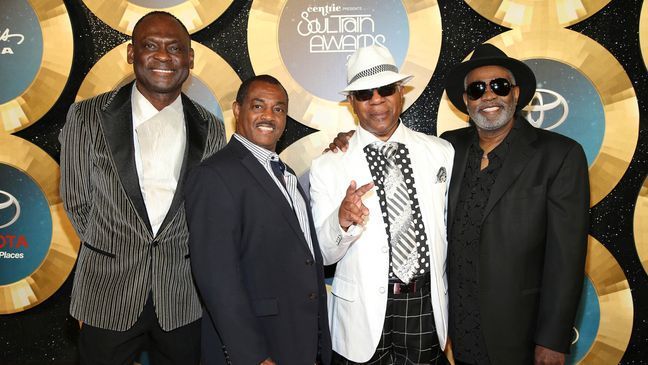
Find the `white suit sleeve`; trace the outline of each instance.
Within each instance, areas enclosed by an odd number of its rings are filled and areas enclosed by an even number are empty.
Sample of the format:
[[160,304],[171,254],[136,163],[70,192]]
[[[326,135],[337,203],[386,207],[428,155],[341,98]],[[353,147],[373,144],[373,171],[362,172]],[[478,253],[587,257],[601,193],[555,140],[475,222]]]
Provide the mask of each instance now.
[[311,166],[310,175],[310,192],[313,217],[319,243],[325,265],[330,265],[339,261],[346,253],[352,243],[358,239],[364,228],[360,226],[352,226],[345,232],[339,224],[338,213],[340,205],[344,197],[346,186],[341,189],[338,179],[330,165],[321,159],[316,159]]

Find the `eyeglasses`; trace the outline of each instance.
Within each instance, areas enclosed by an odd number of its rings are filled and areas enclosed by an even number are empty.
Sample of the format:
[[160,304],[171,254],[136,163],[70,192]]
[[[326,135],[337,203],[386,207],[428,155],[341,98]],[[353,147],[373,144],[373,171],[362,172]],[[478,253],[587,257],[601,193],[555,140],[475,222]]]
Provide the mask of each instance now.
[[381,97],[387,97],[393,95],[396,91],[398,84],[396,83],[391,84],[382,86],[377,88],[358,90],[351,91],[351,93],[357,101],[365,101],[370,100],[373,96],[375,89]]
[[[499,96],[507,96],[515,85],[512,85],[510,81],[504,78],[497,78],[492,80],[488,84],[492,92]],[[477,100],[483,96],[487,89],[486,82],[484,81],[475,81],[468,85],[465,91],[467,95],[470,100]]]

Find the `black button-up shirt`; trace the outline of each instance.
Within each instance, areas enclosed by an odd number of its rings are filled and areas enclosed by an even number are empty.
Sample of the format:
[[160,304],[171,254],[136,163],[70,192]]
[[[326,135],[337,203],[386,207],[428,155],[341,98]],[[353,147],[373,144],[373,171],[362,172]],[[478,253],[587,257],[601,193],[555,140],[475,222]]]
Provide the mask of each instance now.
[[515,132],[515,126],[506,138],[488,154],[489,165],[481,171],[483,151],[480,146],[477,134],[469,148],[466,168],[463,177],[449,240],[448,265],[450,320],[450,334],[453,344],[454,357],[460,361],[472,364],[490,364],[481,326],[481,316],[479,308],[479,254],[481,223],[484,211],[489,199],[491,191],[510,148]]

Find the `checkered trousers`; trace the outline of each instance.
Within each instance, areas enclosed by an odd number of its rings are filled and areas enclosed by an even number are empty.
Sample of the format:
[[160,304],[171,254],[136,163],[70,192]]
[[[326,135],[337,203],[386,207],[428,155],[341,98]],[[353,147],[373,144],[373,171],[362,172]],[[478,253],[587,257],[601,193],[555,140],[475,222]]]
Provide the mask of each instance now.
[[[399,365],[428,364],[443,365],[448,364],[445,356],[440,348],[435,328],[430,296],[430,289],[428,285],[421,290],[413,293],[394,294],[390,292],[388,295],[385,321],[382,335],[375,353],[369,361],[361,364],[374,365]],[[332,365],[351,365],[358,364],[347,359],[334,352]]]

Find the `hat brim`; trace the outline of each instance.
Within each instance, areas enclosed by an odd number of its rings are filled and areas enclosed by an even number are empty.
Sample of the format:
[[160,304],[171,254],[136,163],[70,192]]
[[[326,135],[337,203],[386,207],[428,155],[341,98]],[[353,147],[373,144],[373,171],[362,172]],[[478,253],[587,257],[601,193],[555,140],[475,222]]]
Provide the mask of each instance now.
[[456,108],[466,114],[468,114],[466,105],[463,98],[464,90],[464,81],[467,74],[474,69],[483,66],[500,66],[510,70],[514,77],[516,85],[518,86],[520,91],[516,108],[519,110],[526,106],[532,99],[536,88],[536,79],[534,74],[528,66],[519,60],[508,58],[481,58],[464,62],[456,66],[450,73],[446,80],[446,91],[449,99]]
[[347,95],[352,91],[359,90],[370,89],[379,87],[397,82],[407,83],[413,76],[393,72],[389,71],[385,71],[377,74],[359,79],[353,82],[346,87],[341,93]]

